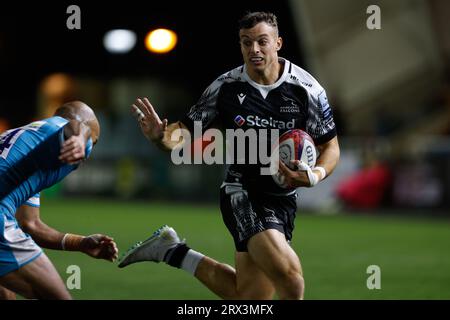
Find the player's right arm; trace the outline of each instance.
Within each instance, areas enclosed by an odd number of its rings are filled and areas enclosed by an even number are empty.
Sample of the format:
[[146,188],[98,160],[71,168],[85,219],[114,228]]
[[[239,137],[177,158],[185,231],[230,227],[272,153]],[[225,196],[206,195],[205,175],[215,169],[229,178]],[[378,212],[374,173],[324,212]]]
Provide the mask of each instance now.
[[189,143],[192,141],[184,141],[182,137],[190,137],[187,132],[180,132],[173,137],[174,130],[186,130],[192,133],[195,131],[194,127],[200,124],[203,132],[209,128],[218,124],[214,122],[219,119],[219,112],[217,103],[220,89],[223,83],[233,78],[229,76],[222,75],[212,83],[208,87],[203,93],[198,101],[190,110],[187,115],[183,118],[183,122],[178,121],[169,125],[167,119],[161,120],[151,104],[147,98],[138,98],[131,107],[131,111],[138,121],[144,136],[149,140],[153,142],[161,149],[166,151],[170,151],[177,147],[182,147],[184,143]]
[[183,142],[182,137],[178,140],[172,140],[172,135],[176,129],[180,129],[189,130],[183,123],[179,121],[169,124],[167,119],[160,120],[160,118],[147,98],[138,98],[131,107],[131,110],[133,114],[137,119],[142,132],[146,138],[156,144],[161,149],[165,151],[171,151],[178,145]]
[[93,234],[88,236],[84,236],[67,233],[63,233],[49,226],[40,219],[40,207],[25,204],[18,208],[15,216],[22,230],[30,235],[37,244],[44,248],[56,250],[77,251],[82,252],[92,257],[99,259],[104,259],[110,261],[117,259],[118,251],[116,244],[111,237],[101,234]]

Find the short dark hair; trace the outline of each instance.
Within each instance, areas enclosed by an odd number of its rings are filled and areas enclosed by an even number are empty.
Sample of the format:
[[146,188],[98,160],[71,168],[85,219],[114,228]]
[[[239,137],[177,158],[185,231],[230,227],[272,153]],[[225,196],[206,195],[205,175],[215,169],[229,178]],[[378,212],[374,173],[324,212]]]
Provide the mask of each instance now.
[[276,28],[276,29],[278,33],[278,24],[276,15],[272,13],[268,12],[248,12],[238,21],[239,30],[244,29],[249,29],[253,27],[259,23],[264,22],[273,27]]

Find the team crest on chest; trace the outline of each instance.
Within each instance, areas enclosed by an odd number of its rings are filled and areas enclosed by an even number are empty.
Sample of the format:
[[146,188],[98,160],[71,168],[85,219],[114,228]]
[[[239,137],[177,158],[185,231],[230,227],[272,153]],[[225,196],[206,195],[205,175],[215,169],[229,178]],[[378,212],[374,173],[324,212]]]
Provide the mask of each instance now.
[[292,99],[283,95],[282,96],[283,104],[284,105],[280,106],[280,113],[296,113],[300,112],[300,108],[294,99]]

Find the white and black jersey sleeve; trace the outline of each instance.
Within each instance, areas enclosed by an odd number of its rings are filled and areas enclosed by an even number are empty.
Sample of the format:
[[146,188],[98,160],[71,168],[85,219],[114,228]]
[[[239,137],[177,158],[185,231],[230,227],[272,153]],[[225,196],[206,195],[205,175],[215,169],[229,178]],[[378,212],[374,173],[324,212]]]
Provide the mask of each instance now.
[[316,95],[310,95],[309,101],[308,118],[306,122],[306,129],[307,131],[315,141],[316,144],[321,144],[326,142],[330,140],[336,136],[336,130],[331,107],[330,107],[326,93],[323,88],[320,93]]
[[219,113],[217,103],[220,89],[223,83],[219,77],[205,90],[200,98],[197,103],[193,106],[191,108],[182,121],[188,128],[192,133],[194,126],[194,122],[201,122],[201,126],[203,131],[208,129],[218,119]]
[[330,107],[325,89],[321,86],[315,78],[303,69],[293,64],[292,67],[290,82],[295,83],[301,86],[306,90],[308,97],[308,114],[306,122],[306,131],[314,140],[316,144],[322,144],[330,140],[336,136],[336,130],[331,107]]
[[224,84],[232,83],[237,81],[241,81],[240,75],[242,72],[242,67],[238,67],[221,75],[213,82],[209,86],[203,93],[198,101],[189,111],[182,121],[188,128],[188,129],[192,131],[194,127],[194,122],[201,122],[202,130],[204,131],[213,126],[221,126],[221,116],[219,110],[219,101],[221,92]]

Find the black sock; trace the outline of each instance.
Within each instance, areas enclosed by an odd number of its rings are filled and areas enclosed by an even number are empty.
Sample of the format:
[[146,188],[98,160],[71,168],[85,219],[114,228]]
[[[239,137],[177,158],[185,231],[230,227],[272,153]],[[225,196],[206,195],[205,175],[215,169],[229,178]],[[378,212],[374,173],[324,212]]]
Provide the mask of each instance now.
[[190,249],[186,244],[181,244],[171,249],[167,252],[165,258],[164,256],[164,261],[171,266],[178,268],[180,268],[183,260]]

